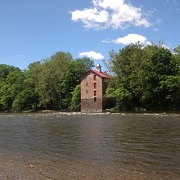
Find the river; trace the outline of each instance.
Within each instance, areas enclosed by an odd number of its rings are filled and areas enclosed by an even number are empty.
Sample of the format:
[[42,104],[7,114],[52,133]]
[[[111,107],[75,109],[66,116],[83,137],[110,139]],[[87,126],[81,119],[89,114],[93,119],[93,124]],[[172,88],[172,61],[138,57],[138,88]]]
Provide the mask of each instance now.
[[145,113],[141,114],[135,113],[103,114],[57,113],[40,113],[18,114],[0,114],[0,179],[53,179],[145,179],[180,179],[180,114],[152,113]]

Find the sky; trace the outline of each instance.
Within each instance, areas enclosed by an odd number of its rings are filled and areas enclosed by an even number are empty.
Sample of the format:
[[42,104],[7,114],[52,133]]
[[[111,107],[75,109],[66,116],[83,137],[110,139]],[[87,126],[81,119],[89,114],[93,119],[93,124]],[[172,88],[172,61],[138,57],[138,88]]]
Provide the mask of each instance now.
[[72,55],[73,59],[84,57],[88,57],[93,60],[96,65],[98,63],[103,64],[102,60],[109,60],[109,51],[114,50],[117,52],[124,47],[131,43],[135,43],[139,41],[145,45],[153,44],[163,43],[165,47],[172,50],[180,44],[180,0],[0,0],[0,64],[12,65],[23,70],[28,68],[28,64],[51,57],[55,53],[59,51],[68,52]]

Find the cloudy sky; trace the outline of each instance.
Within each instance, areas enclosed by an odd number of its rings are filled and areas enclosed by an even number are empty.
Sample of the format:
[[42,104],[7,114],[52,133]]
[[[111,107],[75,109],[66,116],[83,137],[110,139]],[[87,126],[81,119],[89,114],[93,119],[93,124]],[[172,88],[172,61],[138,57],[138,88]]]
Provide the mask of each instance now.
[[130,43],[134,43],[139,41],[147,45],[151,43],[158,44],[159,42],[163,42],[167,48],[172,50],[180,44],[180,0],[13,0],[0,0],[0,64],[6,64],[15,66],[25,70],[30,63],[36,61],[49,57],[54,53],[58,51],[68,52],[71,53],[74,59],[80,57],[88,57],[94,60],[95,64],[101,61],[102,59],[107,60],[109,57],[109,51],[114,50],[117,52]]

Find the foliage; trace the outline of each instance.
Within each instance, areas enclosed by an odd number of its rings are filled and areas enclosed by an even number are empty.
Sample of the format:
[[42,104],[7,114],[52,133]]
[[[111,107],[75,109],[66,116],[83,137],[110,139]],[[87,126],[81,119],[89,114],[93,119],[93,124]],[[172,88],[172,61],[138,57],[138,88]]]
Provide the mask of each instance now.
[[15,67],[2,64],[0,66],[0,111],[18,111],[29,110],[48,109],[59,110],[72,108],[74,110],[79,110],[80,105],[78,102],[77,107],[74,103],[78,101],[76,96],[78,92],[78,88],[74,88],[81,83],[80,82],[82,75],[94,66],[93,61],[88,58],[80,58],[73,60],[71,53],[62,52],[58,52],[53,54],[50,58],[44,59],[43,60],[31,63],[28,67],[28,70],[23,71]]
[[[174,49],[174,54],[168,49],[164,48],[163,44],[157,45],[149,45],[145,47],[142,44],[138,43],[136,44],[131,44],[118,51],[118,53],[112,50],[109,54],[109,60],[104,62],[111,77],[111,78],[108,82],[105,98],[110,99],[110,104],[114,111],[143,109],[152,110],[179,110],[180,95],[179,91],[180,87],[180,46]],[[95,66],[94,65],[93,61],[88,58],[83,58],[73,59],[71,54],[67,52],[56,52],[51,57],[31,63],[28,67],[28,69],[23,71],[16,67],[4,64],[0,64],[0,111],[34,111],[43,109],[58,110],[67,110],[80,111],[80,85],[81,77],[90,69]]]
[[115,88],[111,87],[108,87],[106,91],[106,96],[109,98],[113,99],[115,102],[115,108],[114,106],[113,111],[126,110],[128,110],[130,108],[130,104],[132,96],[131,95],[128,91],[129,90],[125,89],[122,85],[118,85],[120,86]]
[[174,49],[174,53],[179,54],[180,54],[180,45],[179,45],[175,48]]
[[[7,66],[4,68],[6,66],[3,66],[3,68],[1,70],[1,75],[2,75],[1,79],[3,79],[3,82],[0,83],[0,91],[1,95],[0,100],[0,109],[4,111],[9,111],[11,110],[16,111],[29,110],[33,109],[34,100],[35,100],[33,91],[27,81],[28,73],[27,71],[22,71],[19,69],[11,66]],[[9,71],[6,70],[8,69]]]
[[[161,45],[151,45],[144,47],[139,43],[137,44],[131,44],[127,46],[115,54],[114,52],[110,54],[110,61],[109,65],[111,65],[110,69],[112,70],[113,77],[106,92],[107,96],[111,96],[116,99],[116,103],[115,108],[118,110],[127,110],[131,107],[131,110],[140,109],[162,110],[173,109],[178,109],[178,103],[180,99],[178,91],[179,91],[179,70],[180,65],[179,56],[174,54],[169,50],[165,48]],[[126,94],[129,100],[125,100],[125,96]]]
[[81,78],[86,72],[94,66],[93,62],[88,58],[80,58],[73,61],[71,61],[68,65],[67,72],[66,70],[65,75],[61,84],[62,86],[62,98],[63,96],[62,103],[62,107],[67,109],[68,108],[71,106],[72,96],[72,95],[74,91],[76,86],[80,84]]
[[81,90],[80,85],[76,85],[76,86],[72,94],[71,106],[71,110],[75,111],[79,111],[80,109],[81,95]]

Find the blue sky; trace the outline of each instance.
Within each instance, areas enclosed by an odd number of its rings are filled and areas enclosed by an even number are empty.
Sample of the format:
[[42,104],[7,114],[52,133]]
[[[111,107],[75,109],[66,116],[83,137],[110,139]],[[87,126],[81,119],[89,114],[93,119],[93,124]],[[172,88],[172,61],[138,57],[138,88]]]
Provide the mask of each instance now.
[[87,56],[94,60],[95,64],[99,62],[103,59],[108,60],[109,56],[109,51],[114,50],[117,52],[130,43],[133,43],[139,41],[146,45],[152,42],[158,44],[161,40],[167,48],[172,50],[180,44],[180,4],[179,0],[0,0],[0,64],[6,64],[15,66],[25,70],[30,63],[50,57],[54,53],[58,51],[68,52],[71,53],[74,59]]

